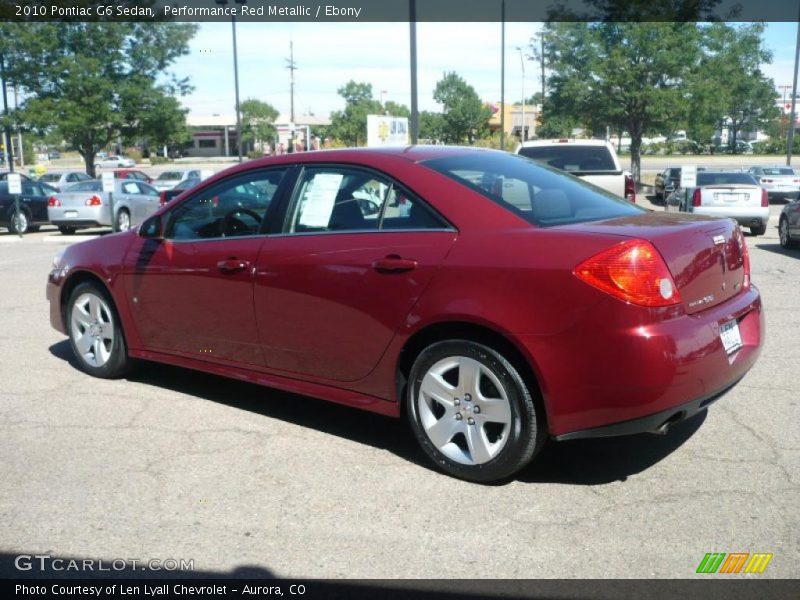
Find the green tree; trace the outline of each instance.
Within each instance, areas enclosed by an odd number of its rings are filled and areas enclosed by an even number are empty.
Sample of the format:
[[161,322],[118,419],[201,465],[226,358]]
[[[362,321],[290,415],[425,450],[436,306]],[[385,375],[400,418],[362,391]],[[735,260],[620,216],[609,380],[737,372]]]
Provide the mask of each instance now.
[[327,135],[349,146],[357,146],[365,144],[367,139],[367,116],[371,114],[381,114],[381,103],[374,99],[372,93],[372,84],[358,83],[352,80],[337,90],[338,94],[344,98],[346,104],[343,111],[334,111],[331,116],[331,124],[327,131]]
[[[190,90],[187,80],[165,75],[169,66],[180,56],[188,52],[188,43],[198,27],[192,24],[160,23],[63,22],[59,23],[31,22],[23,24],[7,23],[0,32],[0,46],[9,67],[8,79],[27,92],[19,119],[28,126],[40,132],[52,130],[80,152],[89,174],[94,174],[94,158],[98,150],[122,138],[158,135],[158,129],[180,134],[180,106],[165,98],[186,93]],[[152,115],[152,111],[169,117],[170,125],[162,126]]]
[[429,111],[422,111],[419,116],[419,136],[420,140],[424,140],[431,143],[437,143],[443,139],[444,121],[442,114]]
[[703,119],[702,127],[693,122],[692,127],[704,136],[710,126],[725,122],[730,132],[729,145],[735,152],[737,139],[744,128],[757,129],[765,127],[778,116],[780,111],[775,105],[775,83],[761,72],[761,65],[771,62],[771,53],[762,47],[763,24],[737,26],[721,23],[714,23],[703,29],[703,56],[699,65],[694,88],[701,103],[695,103],[692,112],[695,122],[699,117]]
[[644,135],[661,131],[686,118],[687,104],[686,100],[688,75],[697,62],[699,44],[696,24],[689,23],[565,23],[547,25],[546,51],[553,74],[548,81],[551,94],[547,101],[546,120],[554,117],[569,120],[578,117],[587,129],[605,133],[606,126],[630,132],[631,140],[631,170],[638,181],[640,172],[641,140]]
[[240,104],[242,128],[242,138],[244,143],[248,144],[259,144],[268,143],[276,137],[277,131],[274,124],[280,113],[274,107],[267,103],[253,98],[248,98]]
[[465,141],[472,144],[477,137],[481,137],[487,126],[487,122],[491,115],[491,109],[483,104],[474,88],[454,72],[444,73],[443,78],[437,83],[433,96],[434,100],[443,105],[442,126],[441,137],[444,142],[457,144]]
[[383,114],[384,114],[396,117],[410,117],[410,110],[407,106],[393,102],[394,101],[387,101],[383,107]]

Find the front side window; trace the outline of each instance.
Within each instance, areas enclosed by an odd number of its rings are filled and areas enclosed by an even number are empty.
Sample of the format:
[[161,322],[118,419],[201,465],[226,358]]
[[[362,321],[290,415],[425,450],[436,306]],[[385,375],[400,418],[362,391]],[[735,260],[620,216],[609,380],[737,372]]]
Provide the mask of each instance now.
[[647,212],[621,198],[556,169],[545,166],[517,155],[495,152],[471,152],[460,155],[423,161],[423,164],[451,178],[536,225],[548,226],[606,219]]
[[270,203],[287,169],[275,169],[267,171],[260,171],[238,176],[230,180],[219,183],[196,193],[171,212],[166,229],[165,238],[177,240],[192,240],[211,239],[238,236],[256,235],[260,233]]
[[442,221],[418,199],[394,182],[372,172],[342,167],[311,167],[303,170],[296,185],[285,228],[288,233],[354,231],[372,231],[392,229],[426,229],[447,227]]

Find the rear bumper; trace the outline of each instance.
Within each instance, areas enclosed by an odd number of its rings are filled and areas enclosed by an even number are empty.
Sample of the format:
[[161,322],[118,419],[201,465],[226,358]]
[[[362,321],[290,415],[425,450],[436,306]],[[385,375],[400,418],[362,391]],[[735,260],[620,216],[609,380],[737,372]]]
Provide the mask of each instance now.
[[767,225],[770,214],[769,207],[727,207],[723,206],[719,207],[704,207],[694,207],[693,212],[695,214],[715,217],[732,218],[740,225],[745,227],[758,226],[761,224]]
[[719,391],[675,407],[670,408],[648,416],[599,427],[576,431],[554,437],[558,441],[604,437],[611,437],[647,433],[665,434],[671,426],[688,419],[702,411],[722,397],[726,392],[738,382],[738,380]]
[[[558,439],[635,433],[656,428],[671,418],[685,418],[706,407],[708,400],[734,385],[756,362],[763,342],[764,318],[760,295],[756,287],[752,286],[726,302],[692,315],[683,313],[670,317],[656,309],[619,306],[619,301],[610,298],[594,308],[589,316],[579,320],[567,330],[551,336],[518,336],[519,342],[532,359],[542,388],[550,435]],[[733,319],[738,322],[743,346],[732,355],[727,355],[720,338],[720,326]]]
[[103,205],[95,207],[48,207],[48,211],[49,221],[54,225],[61,227],[84,227],[111,226],[110,212],[108,206]]

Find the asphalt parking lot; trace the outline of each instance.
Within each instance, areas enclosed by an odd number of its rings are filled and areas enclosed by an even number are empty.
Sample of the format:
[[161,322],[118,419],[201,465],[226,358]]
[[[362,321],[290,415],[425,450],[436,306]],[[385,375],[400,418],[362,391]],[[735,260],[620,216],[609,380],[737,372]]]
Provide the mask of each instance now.
[[707,552],[767,552],[775,554],[763,575],[734,577],[797,578],[800,555],[797,502],[800,489],[800,343],[800,252],[780,249],[776,228],[781,205],[774,205],[766,237],[749,238],[754,283],[762,290],[767,320],[766,342],[758,365],[707,413],[676,427],[669,435],[552,443],[519,477],[502,485],[482,486],[459,481],[431,470],[405,423],[307,398],[172,367],[146,364],[126,381],[94,380],[77,369],[64,336],[50,328],[44,290],[51,259],[61,244],[77,242],[50,228],[21,239],[0,231],[0,316],[0,571],[7,575],[32,575],[13,571],[14,557],[21,554],[85,559],[192,560],[196,574],[241,574],[304,578],[690,578]]

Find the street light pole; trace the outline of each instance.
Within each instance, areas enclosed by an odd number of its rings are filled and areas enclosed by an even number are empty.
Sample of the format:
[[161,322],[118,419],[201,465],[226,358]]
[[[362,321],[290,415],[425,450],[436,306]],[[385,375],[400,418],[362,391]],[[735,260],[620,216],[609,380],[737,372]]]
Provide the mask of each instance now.
[[243,152],[241,119],[240,106],[238,67],[237,45],[236,34],[236,28],[235,15],[232,15],[232,33],[233,45],[234,67],[235,89],[236,113],[237,138],[238,154],[238,162],[242,162],[243,158],[242,157]]
[[520,141],[522,142],[526,141],[525,124],[525,100],[524,89],[525,69],[524,65],[525,61],[522,49],[521,47],[516,47],[520,55],[522,75],[521,82],[521,120]]
[[6,119],[4,130],[4,139],[6,150],[6,156],[10,172],[14,172],[14,166],[11,131],[10,124],[8,120],[9,113],[8,112],[7,86],[6,81],[4,54],[0,50],[0,77],[2,80],[2,93],[4,109],[4,115]]
[[505,151],[505,0],[501,0],[501,81],[500,120],[500,149]]
[[415,145],[418,143],[419,127],[419,116],[417,99],[417,51],[416,28],[416,0],[409,0],[410,67],[411,112],[409,125],[411,140],[411,144]]
[[800,58],[800,18],[798,23],[794,71],[790,120],[789,127],[789,132],[787,144],[787,166],[791,166],[794,135],[796,123],[796,99],[797,91],[798,69]]

